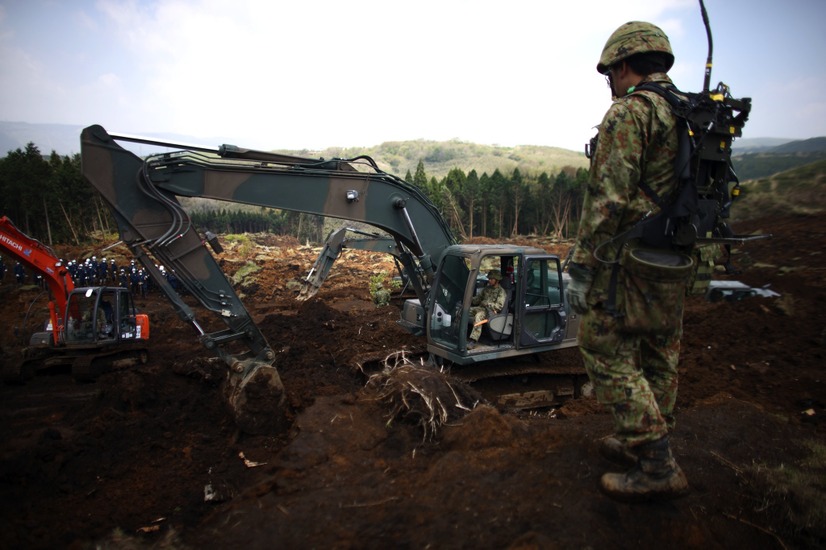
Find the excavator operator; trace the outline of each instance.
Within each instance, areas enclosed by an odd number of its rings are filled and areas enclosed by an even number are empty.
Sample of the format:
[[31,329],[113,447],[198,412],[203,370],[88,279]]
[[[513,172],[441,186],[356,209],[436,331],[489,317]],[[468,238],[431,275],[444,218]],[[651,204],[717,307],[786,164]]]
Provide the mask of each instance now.
[[498,314],[503,308],[505,303],[506,293],[504,289],[499,284],[502,279],[502,274],[500,270],[494,269],[487,274],[488,280],[487,286],[477,295],[473,297],[469,311],[469,318],[473,318],[473,328],[469,338],[468,349],[472,349],[476,346],[481,335],[482,327],[484,321],[494,314]]

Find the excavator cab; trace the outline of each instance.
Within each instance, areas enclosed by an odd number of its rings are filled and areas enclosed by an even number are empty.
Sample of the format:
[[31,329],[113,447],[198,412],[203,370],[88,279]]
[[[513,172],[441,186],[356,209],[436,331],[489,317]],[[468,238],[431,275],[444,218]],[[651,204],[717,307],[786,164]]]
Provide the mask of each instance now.
[[[567,312],[563,292],[563,275],[559,258],[536,248],[505,245],[454,245],[445,250],[428,296],[427,308],[416,299],[406,300],[400,324],[413,332],[418,325],[427,333],[428,352],[456,364],[465,365],[575,346],[578,319]],[[487,274],[493,269],[500,270],[504,276],[500,286],[506,291],[505,308],[484,320],[478,345],[468,348],[469,336],[475,323],[469,312],[473,299],[487,283]]]
[[118,287],[90,287],[76,289],[69,295],[65,316],[64,343],[68,346],[91,344],[104,345],[125,340],[148,339],[148,316],[136,312],[132,296],[127,289]]
[[19,362],[7,362],[2,371],[3,380],[12,383],[19,383],[28,380],[39,370],[62,371],[68,367],[73,377],[80,382],[94,381],[98,376],[113,369],[124,368],[147,363],[148,357],[149,320],[146,314],[137,313],[132,296],[126,288],[116,287],[83,287],[72,290],[66,297],[66,308],[61,312],[64,323],[59,325],[57,343],[53,345],[50,332],[48,338],[42,338],[25,350],[23,360]]

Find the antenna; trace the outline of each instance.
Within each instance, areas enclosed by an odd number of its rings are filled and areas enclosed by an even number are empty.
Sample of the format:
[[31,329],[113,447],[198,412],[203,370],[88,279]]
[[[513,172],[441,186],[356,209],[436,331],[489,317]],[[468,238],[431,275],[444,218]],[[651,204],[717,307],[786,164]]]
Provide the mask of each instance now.
[[705,70],[703,90],[704,92],[708,92],[710,88],[710,84],[712,64],[713,43],[709,20],[704,4],[703,0],[699,0],[702,17],[706,31],[708,44],[708,52]]

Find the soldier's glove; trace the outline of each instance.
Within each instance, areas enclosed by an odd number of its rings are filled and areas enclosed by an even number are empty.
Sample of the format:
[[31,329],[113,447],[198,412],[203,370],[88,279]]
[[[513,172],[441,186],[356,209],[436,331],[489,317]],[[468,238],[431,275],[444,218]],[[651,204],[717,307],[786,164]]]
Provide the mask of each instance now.
[[587,301],[587,296],[593,281],[593,270],[581,264],[571,263],[568,267],[568,272],[571,278],[571,280],[566,289],[566,298],[572,310],[579,314],[584,314],[589,308]]

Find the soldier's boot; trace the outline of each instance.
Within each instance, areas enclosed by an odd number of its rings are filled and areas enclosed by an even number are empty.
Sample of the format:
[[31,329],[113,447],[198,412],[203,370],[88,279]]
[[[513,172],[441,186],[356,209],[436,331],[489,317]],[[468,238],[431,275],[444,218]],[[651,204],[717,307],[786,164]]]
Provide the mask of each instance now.
[[625,473],[605,473],[601,479],[601,489],[609,496],[618,500],[630,501],[663,500],[675,499],[686,495],[689,491],[689,487],[686,477],[674,459],[666,436],[658,440],[635,447],[633,451],[638,457],[638,463]]
[[608,460],[624,467],[630,468],[636,465],[638,461],[637,456],[629,450],[628,446],[615,437],[609,436],[602,439],[599,444],[599,451],[602,456]]

